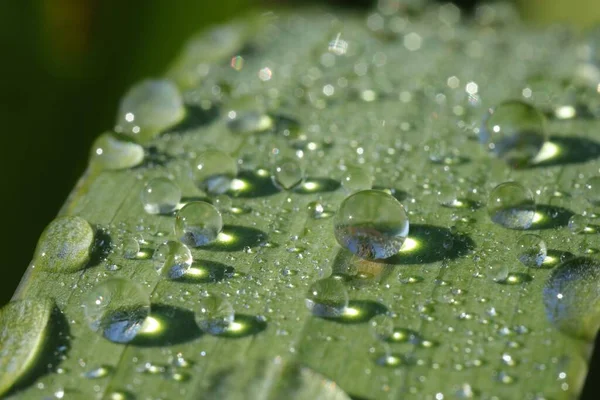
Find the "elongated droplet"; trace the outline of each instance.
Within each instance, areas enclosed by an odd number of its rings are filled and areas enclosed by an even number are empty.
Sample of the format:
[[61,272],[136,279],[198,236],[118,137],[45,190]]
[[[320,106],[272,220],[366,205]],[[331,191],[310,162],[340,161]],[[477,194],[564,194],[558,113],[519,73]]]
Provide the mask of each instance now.
[[306,306],[315,316],[324,317],[336,317],[342,315],[348,304],[348,293],[342,281],[335,278],[326,278],[315,282],[310,287],[307,293],[305,301]]
[[216,335],[224,333],[229,327],[233,323],[235,314],[233,307],[225,298],[215,294],[212,294],[206,297],[201,297],[200,301],[197,306],[195,316],[197,324],[201,330],[209,334]]
[[509,229],[527,229],[531,227],[534,221],[535,215],[535,205],[533,195],[531,191],[520,184],[515,182],[505,182],[495,187],[489,195],[488,208],[488,213],[492,221]]
[[120,139],[110,132],[105,132],[98,137],[93,143],[90,158],[90,165],[101,170],[116,170],[132,168],[140,164],[144,161],[144,150],[142,146],[130,140]]
[[88,222],[82,218],[77,216],[64,216],[56,219],[49,224],[41,235],[36,248],[34,258],[34,264],[36,268],[41,268],[48,271],[55,272],[72,272],[77,271],[85,267],[90,258],[90,253],[94,243],[94,231]]
[[334,219],[334,233],[339,244],[358,256],[365,259],[383,259],[391,257],[399,252],[409,232],[409,220],[403,205],[392,196],[382,191],[374,190],[368,190],[355,193],[343,201]]
[[182,198],[181,189],[173,182],[169,179],[165,178],[156,178],[149,181],[142,190],[141,199],[142,204],[145,211],[150,214],[167,214],[173,212],[177,207]]
[[111,278],[94,287],[85,297],[82,304],[86,321],[91,330],[116,343],[127,343],[133,340],[141,329],[144,321],[150,312],[150,303],[149,296],[136,284],[126,279],[120,278]]
[[219,233],[222,231],[223,225],[222,217],[218,210],[211,204],[199,201],[189,203],[179,210],[176,217],[175,226],[175,234],[183,243],[193,247],[197,247],[206,245],[216,240]]
[[176,279],[182,277],[191,267],[193,259],[190,249],[185,244],[174,241],[168,241],[161,244],[155,251],[152,259],[155,267],[158,273],[170,279]]

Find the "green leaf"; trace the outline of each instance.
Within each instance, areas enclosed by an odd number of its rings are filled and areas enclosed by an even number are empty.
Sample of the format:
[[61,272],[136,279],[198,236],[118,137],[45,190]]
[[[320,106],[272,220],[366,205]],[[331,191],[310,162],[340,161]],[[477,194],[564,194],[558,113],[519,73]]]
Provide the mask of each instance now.
[[[189,46],[168,74],[184,92],[186,119],[148,145],[143,165],[119,171],[92,168],[79,183],[61,211],[61,216],[79,216],[94,227],[96,244],[86,268],[78,274],[57,274],[31,266],[14,298],[19,299],[52,297],[69,322],[70,347],[60,366],[64,373],[47,373],[14,397],[36,400],[60,388],[78,398],[304,398],[424,399],[461,397],[504,398],[572,398],[578,394],[586,374],[593,334],[598,324],[597,260],[588,234],[594,226],[575,236],[567,227],[570,216],[590,210],[582,191],[586,179],[598,173],[596,86],[586,83],[595,64],[586,60],[581,76],[580,40],[557,28],[538,32],[520,24],[505,8],[487,8],[472,21],[450,5],[419,7],[414,6],[362,16],[316,11],[293,14],[265,14],[255,22],[222,27],[215,40],[203,39]],[[192,250],[194,265],[183,277],[171,281],[156,273],[151,252],[166,240],[176,240],[173,215],[146,215],[139,196],[148,179],[169,176],[181,187],[185,202],[204,199],[220,205],[225,200],[200,191],[190,177],[193,156],[213,148],[239,159],[240,171],[229,192],[234,206],[223,214],[224,229],[216,243]],[[411,229],[401,252],[382,262],[361,260],[336,244],[332,216],[348,193],[339,185],[344,173],[342,166],[359,166],[373,176],[374,187],[390,192],[407,208]],[[478,129],[489,108],[513,97],[531,102],[548,114],[550,141],[529,168],[513,169],[478,144]],[[96,285],[110,277],[125,277],[138,283],[151,295],[151,312],[142,332],[128,345],[111,343],[85,326],[81,304]],[[487,194],[497,185],[514,179],[534,193],[537,206],[532,230],[548,244],[549,254],[541,268],[528,268],[519,263],[518,239],[522,232],[493,223],[486,209]],[[343,281],[350,301],[342,316],[323,318],[311,314],[304,301],[311,284],[330,275]],[[198,329],[194,314],[201,294],[216,293],[232,303],[236,317],[226,332],[209,336]],[[273,185],[269,174],[278,157],[298,159],[307,177],[299,187],[284,192]],[[373,317],[384,314],[392,321],[393,333],[384,340],[372,331]],[[141,239],[137,258],[125,257],[122,244],[132,238]],[[580,266],[571,255],[593,257]],[[92,381],[98,367],[109,372]]]

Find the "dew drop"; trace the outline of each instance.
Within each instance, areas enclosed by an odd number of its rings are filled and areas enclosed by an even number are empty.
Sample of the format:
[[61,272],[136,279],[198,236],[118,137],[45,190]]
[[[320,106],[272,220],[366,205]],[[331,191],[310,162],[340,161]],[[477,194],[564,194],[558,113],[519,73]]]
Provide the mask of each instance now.
[[230,189],[231,182],[238,172],[238,168],[236,160],[226,153],[218,150],[209,150],[199,154],[195,161],[193,171],[193,179],[198,188],[210,194],[222,194],[226,192]]
[[245,134],[263,132],[272,129],[274,125],[273,119],[268,115],[259,111],[254,110],[250,111],[244,111],[240,110],[232,114],[227,123],[228,128],[235,133],[241,133]]
[[488,203],[488,214],[493,222],[510,229],[527,229],[531,227],[534,221],[535,215],[535,206],[533,193],[528,189],[516,182],[505,182],[495,187],[490,193]]
[[389,340],[392,336],[394,332],[394,327],[392,319],[386,315],[378,315],[373,317],[369,322],[371,332],[375,339],[385,341]]
[[214,294],[209,294],[208,296],[202,297],[201,296],[200,301],[196,307],[195,319],[197,324],[202,331],[212,335],[218,335],[227,331],[227,330],[234,321],[235,312],[231,303],[221,296]]
[[487,276],[493,281],[497,283],[504,283],[507,281],[509,274],[509,270],[507,264],[502,262],[497,262],[499,263],[494,263],[488,266],[487,272]]
[[136,143],[129,140],[122,140],[118,138],[109,131],[100,135],[93,143],[90,158],[90,164],[102,170],[117,170],[131,168],[141,164],[144,160],[144,151],[143,147]]
[[574,234],[577,234],[584,233],[588,227],[588,220],[585,216],[577,214],[571,216],[568,222],[568,227],[570,231]]
[[85,297],[82,303],[85,319],[91,330],[116,343],[127,343],[133,340],[141,329],[144,321],[150,311],[150,302],[149,297],[137,284],[122,278],[111,278],[94,287]]
[[130,236],[128,235],[122,240],[121,244],[121,248],[124,258],[129,259],[135,259],[140,251],[140,245],[138,239],[134,236]]
[[305,302],[306,307],[311,311],[313,315],[320,317],[337,317],[342,315],[348,305],[348,294],[346,288],[341,280],[331,277],[314,282],[307,291]]
[[346,192],[350,194],[356,192],[364,190],[368,190],[372,188],[373,179],[370,173],[366,169],[356,166],[347,166],[345,172],[342,177],[341,182],[342,187]]
[[518,239],[517,246],[519,252],[518,257],[519,261],[524,265],[528,267],[541,267],[547,255],[547,247],[545,242],[539,235],[531,234],[525,234]]
[[480,131],[480,142],[498,157],[504,160],[511,166],[520,167],[529,164],[540,151],[547,138],[546,121],[544,114],[532,105],[516,100],[512,100],[500,104],[489,112],[486,116]]
[[58,218],[53,221],[46,227],[39,240],[35,251],[34,260],[34,265],[45,270],[53,272],[72,272],[77,271],[85,267],[90,258],[90,253],[94,243],[94,231],[88,222],[84,219],[78,216],[64,216]]
[[146,142],[179,122],[185,117],[185,109],[182,98],[176,86],[168,80],[145,80],[133,86],[125,95],[121,101],[116,122],[115,131],[129,136],[141,142]]
[[189,203],[179,210],[176,217],[175,226],[175,234],[184,244],[194,247],[204,246],[216,240],[218,235],[222,231],[223,225],[222,216],[214,206],[205,202],[198,201]]
[[149,214],[168,214],[174,211],[177,207],[181,199],[182,194],[180,189],[177,184],[166,178],[156,178],[149,181],[142,190],[141,196],[141,200],[144,210]]
[[216,196],[213,201],[213,205],[222,213],[224,213],[231,212],[233,208],[233,204],[231,199],[228,195],[222,194]]
[[277,161],[272,170],[271,176],[273,184],[280,190],[290,190],[302,183],[304,179],[304,171],[300,163],[294,159],[286,158]]
[[153,255],[152,260],[154,266],[158,273],[170,279],[176,279],[182,277],[191,267],[193,259],[190,249],[183,243],[175,241],[167,241],[158,246]]
[[585,184],[585,197],[589,203],[595,206],[600,206],[600,176],[595,176],[587,180]]
[[403,205],[392,196],[382,191],[374,190],[364,190],[356,193],[346,198],[342,203],[334,219],[334,233],[339,244],[363,259],[383,259],[391,257],[399,252],[409,232],[409,220]]
[[83,372],[83,377],[90,379],[98,379],[106,377],[111,373],[112,368],[107,366],[100,366],[89,370],[84,373]]

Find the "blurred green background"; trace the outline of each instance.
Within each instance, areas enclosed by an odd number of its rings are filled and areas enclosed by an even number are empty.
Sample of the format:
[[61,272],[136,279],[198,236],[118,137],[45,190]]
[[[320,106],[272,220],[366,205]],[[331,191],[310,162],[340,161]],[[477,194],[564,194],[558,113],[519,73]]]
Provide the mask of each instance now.
[[[2,52],[0,90],[2,101],[0,109],[2,141],[0,159],[3,180],[1,206],[5,214],[2,245],[2,266],[5,278],[0,281],[0,306],[9,300],[31,258],[38,237],[45,226],[55,215],[85,168],[91,143],[99,133],[112,127],[119,98],[130,85],[143,78],[161,75],[167,65],[179,51],[184,41],[194,32],[244,13],[253,8],[308,3],[304,1],[221,0],[215,3],[202,0],[30,0],[0,0],[0,48]],[[572,22],[584,27],[600,19],[600,3],[596,0],[522,0],[520,5],[525,16],[533,21],[542,22],[557,20]],[[329,0],[335,6],[369,7],[370,0]],[[475,0],[457,1],[468,8],[476,4]],[[324,1],[311,1],[319,5]]]

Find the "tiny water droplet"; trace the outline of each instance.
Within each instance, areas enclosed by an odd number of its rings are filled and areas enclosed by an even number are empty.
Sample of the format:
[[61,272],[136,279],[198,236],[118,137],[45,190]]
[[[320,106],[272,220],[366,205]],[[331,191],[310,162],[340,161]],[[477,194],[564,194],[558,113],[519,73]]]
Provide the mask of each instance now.
[[210,194],[223,194],[229,190],[232,181],[238,173],[238,166],[236,160],[228,154],[222,151],[216,150],[209,150],[199,154],[194,163],[193,174],[193,179],[198,188]]
[[547,255],[547,247],[545,242],[539,235],[531,234],[525,234],[518,239],[517,246],[519,254],[518,257],[519,261],[524,265],[528,267],[541,267]]
[[212,335],[218,335],[227,331],[227,330],[234,321],[235,312],[233,306],[224,298],[215,294],[210,294],[207,296],[203,296],[196,307],[195,320],[200,329],[205,332]]
[[280,190],[290,190],[302,183],[305,177],[304,175],[304,171],[300,163],[296,160],[289,158],[285,158],[277,161],[272,170],[271,176],[273,184]]
[[309,288],[306,295],[305,304],[308,309],[316,316],[323,317],[336,317],[342,315],[348,304],[348,294],[346,288],[341,280],[331,277],[314,282]]
[[184,244],[194,247],[204,246],[216,240],[219,233],[222,231],[223,225],[222,217],[218,210],[211,204],[199,201],[189,203],[179,210],[176,217],[175,226],[175,234]]
[[488,203],[488,214],[493,222],[510,229],[529,229],[533,224],[535,216],[535,206],[533,193],[528,189],[516,182],[505,182],[495,187],[490,193]]
[[392,196],[382,191],[374,190],[368,190],[355,193],[344,200],[335,216],[334,223],[334,233],[339,244],[363,259],[383,259],[391,257],[399,252],[409,232],[409,220],[403,205]]
[[344,190],[349,194],[364,190],[368,190],[372,188],[373,180],[372,176],[366,169],[356,166],[347,166],[341,180],[341,184]]
[[122,278],[111,278],[94,287],[85,297],[82,304],[86,321],[91,330],[100,334],[110,341],[118,343],[127,343],[133,340],[140,330],[145,319],[150,313],[150,302],[149,297],[137,284]]
[[181,200],[181,190],[177,184],[166,178],[156,178],[149,181],[142,190],[141,197],[142,204],[145,211],[150,214],[169,214],[175,210]]
[[116,170],[132,168],[142,163],[145,156],[143,147],[136,143],[129,140],[120,139],[111,133],[107,131],[98,137],[94,142],[91,149],[90,164],[102,170]]
[[161,244],[154,252],[152,259],[154,266],[158,273],[170,279],[176,279],[182,277],[191,267],[193,259],[190,249],[184,243],[173,241],[168,241]]

